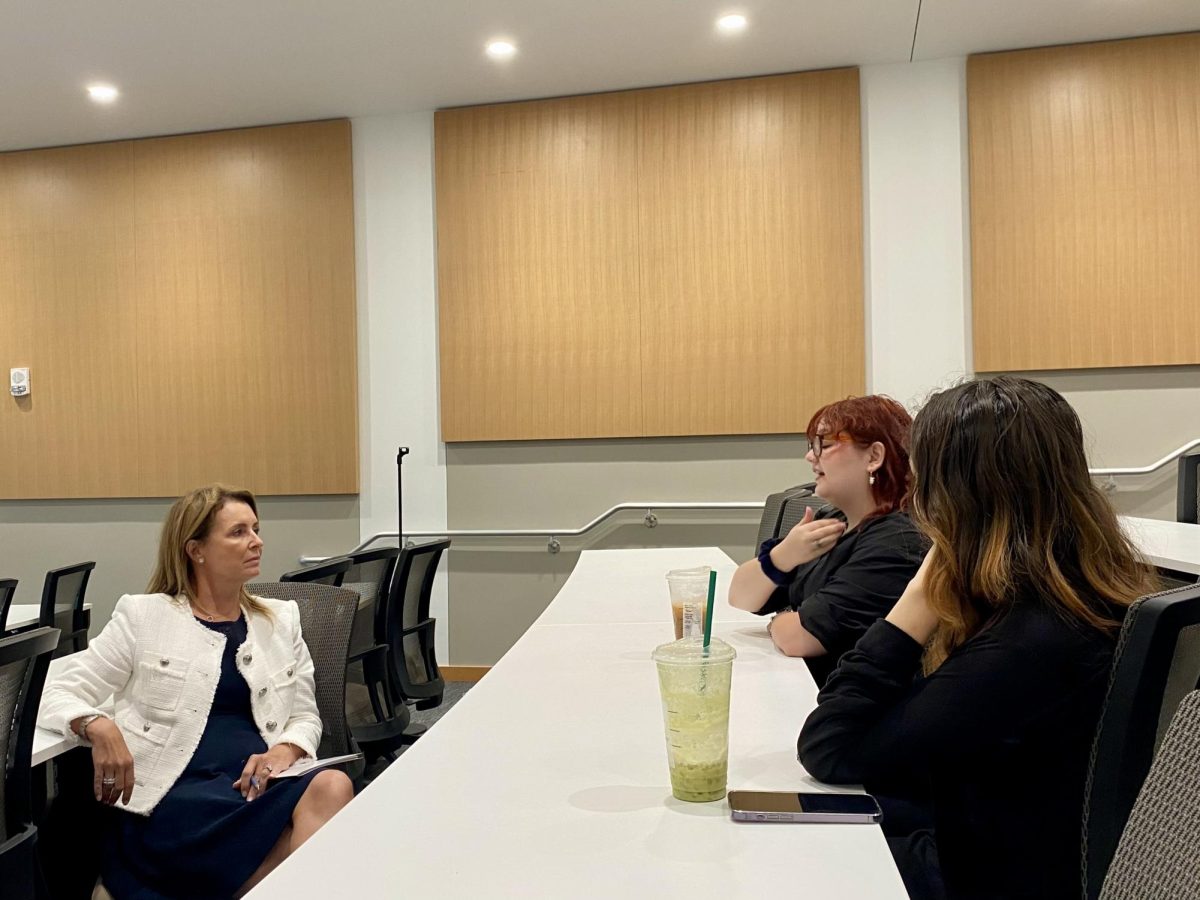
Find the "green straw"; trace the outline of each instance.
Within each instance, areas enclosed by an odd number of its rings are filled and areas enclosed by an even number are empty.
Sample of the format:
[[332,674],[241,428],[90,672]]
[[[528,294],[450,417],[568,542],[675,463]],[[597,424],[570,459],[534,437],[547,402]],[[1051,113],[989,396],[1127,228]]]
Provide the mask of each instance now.
[[711,569],[709,577],[708,593],[704,624],[703,645],[706,651],[710,644],[714,610],[716,589],[717,573],[715,569]]

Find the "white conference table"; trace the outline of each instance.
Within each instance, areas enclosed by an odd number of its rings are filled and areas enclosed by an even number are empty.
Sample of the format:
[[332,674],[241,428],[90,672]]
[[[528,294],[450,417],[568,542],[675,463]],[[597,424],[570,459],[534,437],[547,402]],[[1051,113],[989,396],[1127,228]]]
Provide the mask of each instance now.
[[[5,627],[11,629],[36,624],[40,616],[40,604],[11,604]],[[91,603],[84,603],[84,610],[91,610]]]
[[[78,744],[58,733],[39,727],[35,729],[33,742],[32,759],[32,765],[36,766],[49,761],[70,749]],[[47,683],[55,676],[65,663],[66,657],[61,657],[50,661],[47,678]]]
[[1200,525],[1170,521],[1122,516],[1121,520],[1126,532],[1141,551],[1155,565],[1200,576]]
[[668,570],[708,565],[718,571],[717,602],[714,611],[715,624],[764,622],[759,616],[729,607],[725,601],[730,580],[737,564],[717,547],[702,548],[660,548],[629,550],[583,551],[571,575],[552,602],[534,624],[543,625],[670,623],[670,607],[665,576]]
[[251,893],[258,900],[319,896],[391,897],[409,893],[454,898],[537,896],[566,897],[655,896],[761,898],[784,892],[876,900],[906,897],[880,828],[868,825],[762,825],[733,823],[725,800],[700,805],[673,800],[670,793],[662,718],[652,649],[673,637],[664,571],[708,562],[726,575],[719,584],[716,634],[737,648],[731,705],[729,787],[766,790],[829,790],[810,780],[796,760],[795,743],[800,725],[815,703],[816,688],[804,664],[776,653],[759,618],[729,610],[723,598],[734,563],[717,548],[681,550],[587,551],[549,609],[475,687],[421,739],[318,834]]

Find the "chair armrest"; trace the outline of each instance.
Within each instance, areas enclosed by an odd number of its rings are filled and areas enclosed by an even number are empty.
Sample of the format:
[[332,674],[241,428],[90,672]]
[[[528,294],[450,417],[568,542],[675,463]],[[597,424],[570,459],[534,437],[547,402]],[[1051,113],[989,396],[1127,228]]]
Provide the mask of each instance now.
[[436,619],[428,618],[409,628],[401,630],[401,637],[417,635],[423,661],[431,682],[440,677],[440,671],[435,658],[435,645],[434,638]]

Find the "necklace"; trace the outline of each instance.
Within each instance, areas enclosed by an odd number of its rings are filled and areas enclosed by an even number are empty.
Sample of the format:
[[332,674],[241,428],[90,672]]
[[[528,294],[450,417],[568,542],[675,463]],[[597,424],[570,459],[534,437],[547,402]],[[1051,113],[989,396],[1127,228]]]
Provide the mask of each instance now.
[[201,605],[194,599],[190,599],[192,606],[201,614],[203,618],[210,622],[216,622],[217,620],[216,615],[212,613]]

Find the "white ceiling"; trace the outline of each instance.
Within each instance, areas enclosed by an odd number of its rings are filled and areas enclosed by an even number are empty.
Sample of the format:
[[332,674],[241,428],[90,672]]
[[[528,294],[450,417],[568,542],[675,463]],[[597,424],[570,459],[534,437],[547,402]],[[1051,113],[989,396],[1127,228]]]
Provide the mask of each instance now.
[[[862,65],[963,55],[971,52],[1200,29],[1200,0],[729,0],[238,0],[0,0],[0,150],[342,116],[356,116],[856,64]],[[119,87],[123,96],[109,108],[88,101],[82,88],[89,81],[108,81]],[[518,44],[518,56],[504,65],[483,56],[483,43],[500,36]],[[716,34],[716,16],[734,10],[748,15],[750,27],[736,38]]]

